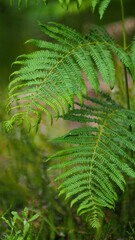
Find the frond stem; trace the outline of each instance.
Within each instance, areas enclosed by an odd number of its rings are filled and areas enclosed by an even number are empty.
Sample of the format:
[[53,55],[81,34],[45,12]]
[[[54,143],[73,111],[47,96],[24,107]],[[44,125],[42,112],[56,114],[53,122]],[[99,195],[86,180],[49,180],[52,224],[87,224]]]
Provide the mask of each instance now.
[[127,75],[127,70],[125,66],[124,67],[125,82],[126,88],[127,104],[127,109],[130,110],[130,103],[129,90],[128,82]]
[[125,24],[124,10],[123,0],[120,0],[121,5],[121,9],[122,21],[123,35],[123,44],[125,50],[126,48],[126,37]]
[[[121,8],[122,21],[123,35],[123,44],[124,50],[127,50],[127,45],[126,47],[127,43],[126,36],[125,23],[124,8],[123,0],[120,0]],[[129,88],[127,74],[127,70],[124,64],[124,69],[125,83],[126,93],[127,109],[129,110],[131,109],[130,104]],[[132,132],[132,127],[133,126],[129,125],[129,131]],[[131,157],[133,157],[133,152],[131,149]]]
[[[126,40],[126,35],[125,24],[124,9],[123,0],[120,0],[121,8],[122,21],[123,35],[123,46],[125,51],[127,48],[126,43],[127,45]],[[124,69],[125,83],[126,91],[126,95],[127,101],[126,99],[127,103],[127,107],[130,111],[130,104],[129,89],[128,83],[127,72],[126,68],[124,65]]]
[[106,119],[104,121],[99,133],[98,139],[97,139],[95,147],[93,153],[91,162],[90,166],[89,177],[89,192],[90,190],[91,179],[92,171],[93,163],[96,151],[101,137],[103,130],[104,127],[107,121],[117,110],[112,111],[110,114],[109,113]]
[[113,111],[107,116],[107,117],[104,121],[99,133],[98,139],[97,139],[96,143],[92,157],[91,164],[90,165],[89,180],[89,190],[91,198],[91,200],[93,203],[93,205],[95,213],[95,219],[97,216],[95,208],[95,205],[93,199],[92,194],[90,190],[91,183],[91,179],[92,171],[93,163],[96,151],[101,137],[103,130],[104,127],[109,117],[110,118],[116,111],[117,110]]
[[[123,46],[125,51],[127,48],[126,43],[127,45],[126,41],[126,37],[125,24],[124,9],[123,0],[120,0],[121,6],[122,23],[123,31]],[[127,109],[129,110],[131,109],[130,104],[129,88],[128,83],[127,72],[127,70],[124,64],[124,69],[125,83],[126,93]],[[132,127],[133,126],[129,125],[129,131],[132,132]],[[131,155],[133,158],[133,152],[131,149]]]
[[52,68],[48,73],[44,79],[42,83],[39,87],[35,95],[34,95],[32,100],[27,111],[27,115],[31,107],[39,92],[41,88],[47,79],[50,75],[61,62],[71,54],[80,48],[91,45],[102,44],[106,44],[110,45],[108,42],[104,41],[102,42],[91,42],[82,44],[74,48],[62,57]]

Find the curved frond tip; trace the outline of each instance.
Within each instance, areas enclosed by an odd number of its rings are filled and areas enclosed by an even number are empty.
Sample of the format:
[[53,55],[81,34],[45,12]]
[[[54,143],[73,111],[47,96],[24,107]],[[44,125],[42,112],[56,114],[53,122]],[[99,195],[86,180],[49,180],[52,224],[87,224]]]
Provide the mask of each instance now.
[[[74,109],[74,97],[76,96],[83,106],[83,94],[87,97],[87,87],[83,73],[84,72],[88,80],[92,85],[96,92],[100,90],[100,86],[98,76],[100,74],[105,82],[113,89],[115,82],[115,71],[112,52],[114,52],[128,69],[133,77],[134,72],[134,68],[130,57],[127,52],[120,48],[102,27],[91,29],[90,33],[85,37],[73,29],[58,23],[52,23],[49,25],[44,25],[39,23],[42,30],[44,32],[56,41],[56,43],[32,39],[27,42],[33,44],[39,48],[37,51],[19,56],[14,63],[22,67],[18,70],[13,72],[10,77],[8,110],[14,119],[14,123],[18,121],[18,117],[34,123],[34,126],[40,123],[38,118],[36,121],[34,115],[38,116],[38,112],[45,112],[49,117],[52,123],[54,113],[58,118],[60,114],[64,115],[70,108]],[[9,120],[11,125],[13,122]]]

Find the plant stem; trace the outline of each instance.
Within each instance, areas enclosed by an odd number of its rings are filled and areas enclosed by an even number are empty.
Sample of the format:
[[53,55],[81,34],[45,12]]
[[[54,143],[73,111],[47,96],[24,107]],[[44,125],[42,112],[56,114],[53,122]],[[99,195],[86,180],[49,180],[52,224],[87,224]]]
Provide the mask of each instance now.
[[126,48],[126,35],[125,26],[125,22],[124,11],[123,0],[120,0],[121,6],[122,22],[123,34],[123,44],[125,50]]
[[[127,48],[126,44],[127,45],[126,35],[125,26],[124,8],[123,1],[124,0],[120,0],[121,8],[122,21],[123,35],[123,46],[125,51]],[[124,64],[124,68],[125,82],[126,93],[127,109],[129,110],[131,109],[130,104],[129,88],[128,83],[127,72],[127,70]],[[129,125],[129,131],[132,132],[132,127],[133,126]],[[133,157],[133,152],[131,149],[131,157]]]
[[127,107],[130,111],[130,103],[129,90],[128,84],[127,73],[126,67],[124,65],[124,69],[125,81],[126,93],[127,103]]
[[[123,35],[123,45],[125,51],[126,49],[126,35],[125,26],[125,22],[124,11],[123,0],[120,0],[121,6],[122,21]],[[130,105],[129,90],[128,84],[127,71],[125,65],[124,68],[125,81],[126,93],[127,108],[130,110]],[[131,129],[130,130],[131,132]]]

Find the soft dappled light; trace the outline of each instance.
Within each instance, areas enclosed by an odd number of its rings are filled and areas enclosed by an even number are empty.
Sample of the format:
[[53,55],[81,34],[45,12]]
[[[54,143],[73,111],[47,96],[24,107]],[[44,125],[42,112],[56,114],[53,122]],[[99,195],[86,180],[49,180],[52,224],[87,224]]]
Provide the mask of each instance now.
[[0,177],[0,239],[5,240],[115,240],[135,239],[135,233],[135,179],[135,80],[135,30],[134,1],[115,0],[0,0],[0,20],[1,24],[0,33],[1,52],[0,57]]

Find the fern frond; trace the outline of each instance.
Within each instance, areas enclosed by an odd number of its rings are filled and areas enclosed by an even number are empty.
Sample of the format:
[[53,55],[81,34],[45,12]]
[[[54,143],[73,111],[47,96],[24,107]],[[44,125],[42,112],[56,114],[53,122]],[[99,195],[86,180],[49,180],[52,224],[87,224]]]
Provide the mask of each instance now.
[[[89,220],[92,227],[99,227],[100,220],[104,215],[103,208],[107,208],[114,209],[117,198],[117,186],[123,191],[126,183],[125,174],[135,179],[135,171],[130,167],[135,165],[134,158],[127,153],[131,150],[135,153],[135,136],[134,132],[135,126],[135,112],[127,110],[116,104],[108,95],[101,92],[101,99],[86,97],[87,103],[82,106],[77,102],[78,108],[79,109],[71,110],[63,118],[67,120],[85,123],[93,125],[71,130],[69,133],[61,137],[55,139],[52,141],[63,143],[69,143],[74,145],[68,149],[58,152],[48,159],[56,160],[61,159],[60,163],[54,164],[49,169],[67,169],[55,179],[57,180],[63,180],[59,187],[60,192],[59,195],[66,194],[66,198],[71,198],[71,206],[78,202],[78,208],[77,212],[79,215],[84,214],[88,214],[87,219]],[[128,129],[129,124],[133,130],[132,134]]]
[[[18,2],[18,7],[19,9],[24,1],[26,7],[28,7],[29,0],[17,0],[16,2]],[[16,1],[15,0],[10,0],[10,4],[12,7],[13,3],[14,2]],[[47,1],[45,0],[42,0],[46,5]],[[32,1],[36,3],[37,1],[38,0],[34,0]]]
[[[95,28],[91,28],[90,31],[89,35],[87,35],[87,36],[91,42],[92,41],[96,39],[100,42],[105,41],[109,49],[115,53],[121,61],[127,68],[133,79],[135,82],[134,69],[133,64],[129,54],[122,48],[120,46],[119,47],[115,41],[108,33],[103,27],[94,25]],[[110,58],[108,57],[108,59],[112,59]]]
[[103,16],[106,9],[111,1],[112,0],[104,0],[102,1],[101,2],[99,8],[100,19],[102,19]]
[[[31,43],[39,47],[39,50],[28,54],[24,54],[17,58],[14,64],[22,66],[19,70],[13,72],[10,77],[11,80],[9,84],[9,95],[8,112],[12,112],[11,121],[8,126],[11,126],[11,123],[15,123],[18,118],[27,119],[34,118],[33,112],[40,111],[47,113],[52,123],[52,113],[47,106],[50,106],[57,116],[58,118],[61,113],[64,117],[65,112],[68,112],[70,107],[74,110],[74,96],[78,97],[79,101],[83,104],[83,99],[82,95],[87,95],[87,88],[82,71],[84,72],[88,80],[96,91],[100,90],[98,75],[99,72],[103,79],[112,89],[115,83],[115,72],[114,63],[112,57],[112,52],[115,52],[123,63],[129,70],[132,75],[134,71],[132,62],[127,52],[116,45],[114,41],[106,32],[104,33],[102,28],[96,29],[92,29],[86,40],[86,38],[76,31],[64,25],[56,23],[51,23],[54,25],[46,25],[40,24],[41,30],[57,41],[57,43],[53,43],[41,40],[30,40],[26,43]],[[36,125],[40,122],[38,120]]]
[[[91,6],[92,6],[93,13],[95,10],[96,6],[99,6],[98,9],[100,17],[101,18],[102,18],[106,9],[111,1],[112,0],[92,0],[86,5]],[[59,4],[63,7],[67,9],[69,5],[74,4],[69,0],[58,0]],[[25,6],[27,7],[29,2],[29,0],[16,0],[18,3],[18,7],[20,8],[23,2],[25,2]],[[79,10],[85,2],[87,0],[76,0],[76,3]],[[50,1],[48,0],[42,0],[45,5]],[[14,1],[15,3],[15,0],[11,0],[10,1],[11,7],[13,3]],[[33,2],[38,2],[35,0],[33,0]]]
[[101,20],[103,16],[106,9],[111,1],[112,0],[91,0],[91,4],[93,12],[94,12],[97,5],[99,6],[98,10],[99,12],[100,18]]

